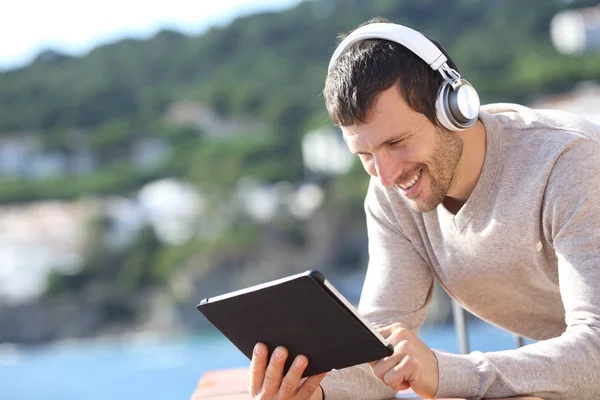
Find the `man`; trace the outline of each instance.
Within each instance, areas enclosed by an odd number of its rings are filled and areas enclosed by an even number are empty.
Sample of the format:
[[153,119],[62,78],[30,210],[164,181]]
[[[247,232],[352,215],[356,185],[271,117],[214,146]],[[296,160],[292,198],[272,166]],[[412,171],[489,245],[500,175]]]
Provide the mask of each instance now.
[[[395,347],[394,355],[379,361],[301,380],[300,375],[309,361],[300,355],[286,377],[281,374],[287,352],[280,347],[268,361],[266,347],[258,343],[252,362],[251,394],[260,399],[391,399],[399,389],[411,388],[422,397],[482,398],[533,394],[548,399],[600,399],[600,184],[600,127],[569,114],[556,111],[537,111],[511,104],[489,104],[469,118],[473,105],[480,106],[472,88],[458,76],[455,64],[448,58],[446,68],[437,66],[448,56],[425,62],[430,54],[423,41],[400,27],[397,33],[405,44],[365,35],[332,56],[324,92],[327,109],[334,123],[340,126],[350,151],[357,155],[372,178],[365,201],[370,259],[359,310]],[[485,320],[537,342],[515,350],[455,355],[429,349],[417,336],[430,300],[435,279],[466,309]],[[441,89],[467,93],[451,100],[438,96]],[[372,20],[358,31],[375,22],[378,30],[386,20]]]

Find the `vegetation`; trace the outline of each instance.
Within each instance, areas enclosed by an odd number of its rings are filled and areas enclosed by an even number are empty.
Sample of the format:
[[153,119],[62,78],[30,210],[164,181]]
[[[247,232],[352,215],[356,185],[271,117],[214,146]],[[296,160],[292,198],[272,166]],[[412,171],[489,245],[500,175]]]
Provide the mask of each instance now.
[[[598,79],[599,54],[574,58],[558,55],[551,46],[548,29],[551,16],[565,6],[563,1],[473,0],[370,1],[352,0],[313,0],[281,13],[266,13],[240,18],[225,28],[214,28],[199,37],[189,37],[173,31],[162,31],[149,40],[126,40],[94,49],[86,57],[76,58],[45,51],[31,66],[0,73],[0,136],[22,132],[40,132],[47,148],[67,151],[73,147],[70,131],[82,130],[105,170],[83,177],[72,185],[59,180],[48,182],[4,182],[0,202],[24,201],[50,197],[69,198],[91,192],[121,192],[133,189],[150,177],[113,165],[116,152],[134,138],[163,134],[161,119],[167,106],[181,99],[200,101],[227,116],[249,115],[265,122],[270,130],[267,143],[230,144],[236,147],[227,162],[248,167],[270,179],[302,180],[299,140],[307,129],[328,123],[320,95],[328,59],[335,45],[335,36],[372,16],[380,16],[415,27],[440,40],[458,64],[464,74],[479,90],[483,101],[506,101],[527,102],[539,95],[566,90],[578,81]],[[209,171],[210,159],[203,166],[186,142],[170,137],[177,149],[171,160],[152,176],[182,174],[192,177],[198,175],[188,169]],[[570,7],[595,5],[596,1],[570,1]],[[224,144],[220,149],[203,151],[227,155],[231,150]],[[123,173],[111,179],[115,169],[121,169]],[[230,177],[223,177],[225,185],[232,181]],[[195,149],[205,145],[195,142]],[[264,167],[252,165],[255,160]]]
[[[550,43],[549,28],[550,18],[560,9],[597,5],[597,0],[560,1],[556,0],[311,0],[285,12],[261,14],[240,18],[224,28],[213,28],[196,38],[166,29],[147,41],[127,39],[95,49],[83,57],[71,57],[48,50],[26,67],[0,72],[0,143],[4,137],[33,133],[41,137],[43,149],[69,155],[83,142],[98,159],[97,168],[86,174],[72,174],[46,179],[17,179],[0,176],[0,203],[24,202],[50,198],[75,199],[90,194],[131,194],[142,184],[162,177],[178,177],[218,195],[225,202],[237,179],[246,175],[264,182],[288,181],[296,184],[308,180],[302,167],[300,140],[307,130],[329,125],[321,95],[327,64],[336,43],[335,36],[377,15],[415,28],[442,42],[467,79],[478,89],[483,101],[529,102],[537,96],[565,91],[580,81],[600,79],[600,54],[571,58],[557,54]],[[84,268],[76,275],[53,274],[49,279],[48,295],[82,291],[92,282],[113,291],[114,298],[123,299],[138,289],[166,285],[173,270],[198,253],[224,255],[253,248],[268,235],[261,228],[240,219],[237,228],[211,240],[201,240],[181,246],[167,246],[158,242],[150,229],[144,229],[129,247],[117,250],[105,248],[101,239],[104,227],[99,223],[94,225],[95,238],[89,247]],[[262,130],[249,132],[233,140],[215,138],[218,133],[196,127],[171,124],[163,118],[170,105],[184,100],[206,105],[225,118],[250,117],[265,124]],[[362,199],[367,180],[358,164],[348,175],[328,182],[325,209],[341,221],[362,224]],[[165,141],[172,148],[167,158],[149,170],[134,167],[126,151],[137,139],[154,138]],[[280,221],[298,247],[306,246],[300,224]],[[131,315],[126,301],[116,315]]]

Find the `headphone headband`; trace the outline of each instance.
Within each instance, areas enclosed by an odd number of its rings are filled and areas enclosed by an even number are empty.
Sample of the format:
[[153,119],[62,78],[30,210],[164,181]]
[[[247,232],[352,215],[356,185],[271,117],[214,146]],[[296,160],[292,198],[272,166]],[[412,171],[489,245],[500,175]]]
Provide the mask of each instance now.
[[446,56],[429,40],[419,32],[404,26],[391,23],[373,23],[359,27],[349,34],[337,47],[330,60],[328,70],[331,70],[335,62],[347,48],[359,41],[367,39],[383,39],[392,41],[403,45],[422,59],[434,70],[438,70],[447,60]]
[[328,73],[340,56],[353,44],[359,41],[369,39],[382,39],[391,41],[404,46],[410,51],[418,56],[434,70],[439,72],[444,80],[438,94],[435,105],[437,118],[440,123],[449,130],[458,131],[463,130],[473,125],[477,121],[480,105],[479,96],[470,83],[462,79],[459,73],[447,65],[447,58],[436,45],[419,32],[407,27],[391,23],[374,23],[361,26],[349,34],[337,47],[330,60],[328,68]]

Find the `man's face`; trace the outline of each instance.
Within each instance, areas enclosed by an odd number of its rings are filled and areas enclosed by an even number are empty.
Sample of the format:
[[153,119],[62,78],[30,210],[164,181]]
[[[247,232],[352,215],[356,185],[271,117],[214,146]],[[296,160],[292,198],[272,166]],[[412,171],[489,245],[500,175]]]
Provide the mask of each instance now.
[[369,114],[367,123],[363,124],[341,127],[350,151],[354,154],[358,154],[365,169],[370,175],[378,177],[384,186],[392,186],[405,197],[416,211],[423,212],[435,209],[444,199],[453,184],[454,174],[462,154],[463,142],[456,134],[435,125],[428,120],[426,116],[411,109],[402,98],[395,84],[389,89],[381,93],[375,100]]

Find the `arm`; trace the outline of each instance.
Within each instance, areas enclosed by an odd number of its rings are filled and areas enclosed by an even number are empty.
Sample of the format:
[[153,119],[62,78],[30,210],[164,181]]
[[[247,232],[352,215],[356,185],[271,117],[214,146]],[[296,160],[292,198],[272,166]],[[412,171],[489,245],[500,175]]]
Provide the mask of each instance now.
[[542,213],[544,234],[552,245],[558,258],[558,271],[561,295],[565,310],[567,329],[561,336],[533,344],[514,350],[486,353],[474,352],[468,355],[454,355],[436,352],[440,374],[438,397],[499,397],[520,394],[536,394],[546,399],[582,398],[600,398],[600,292],[600,145],[590,140],[583,140],[571,145],[557,160],[548,181]]
[[[429,268],[413,246],[402,233],[390,206],[384,189],[372,178],[365,202],[365,208],[369,241],[369,264],[358,310],[374,326],[379,327],[399,322],[408,327],[416,334],[425,318],[433,287],[433,277]],[[322,382],[326,400],[347,399],[385,399],[394,397],[397,391],[384,384],[377,378],[368,364],[330,372]]]
[[369,246],[369,263],[358,311],[372,324],[379,327],[399,322],[417,334],[426,316],[433,289],[433,276],[429,267],[413,245],[405,236],[391,208],[384,189],[372,182],[365,203],[365,209]]

